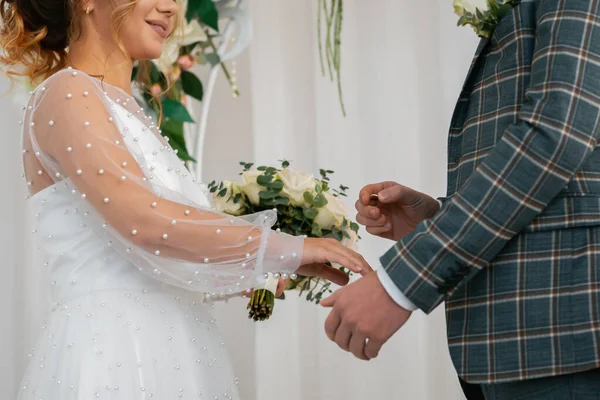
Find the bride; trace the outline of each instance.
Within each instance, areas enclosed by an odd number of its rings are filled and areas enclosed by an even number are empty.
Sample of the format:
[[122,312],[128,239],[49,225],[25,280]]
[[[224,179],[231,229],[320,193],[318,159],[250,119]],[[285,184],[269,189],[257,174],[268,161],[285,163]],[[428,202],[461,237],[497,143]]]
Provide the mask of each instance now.
[[238,218],[220,214],[211,209],[205,186],[192,177],[158,129],[155,122],[131,97],[130,80],[134,61],[159,58],[164,43],[176,28],[180,12],[175,0],[0,0],[2,13],[1,62],[13,73],[41,83],[32,93],[23,118],[23,149],[24,173],[31,195],[28,201],[34,217],[33,234],[40,268],[49,271],[53,305],[19,391],[20,400],[117,399],[238,399],[236,381],[214,319],[208,314],[206,303],[235,296],[264,284],[265,272],[323,276],[340,284],[348,283],[346,275],[323,264],[328,261],[338,263],[355,272],[367,272],[371,269],[361,256],[328,239],[303,239],[271,231],[277,217],[274,211]]

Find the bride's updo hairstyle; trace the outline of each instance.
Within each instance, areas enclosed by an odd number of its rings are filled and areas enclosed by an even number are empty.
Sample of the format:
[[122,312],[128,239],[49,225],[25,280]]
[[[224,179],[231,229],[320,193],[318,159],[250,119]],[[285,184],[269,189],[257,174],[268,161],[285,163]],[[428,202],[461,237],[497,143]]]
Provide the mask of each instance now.
[[[80,38],[83,33],[82,17],[86,13],[86,0],[0,0],[0,14],[1,18],[0,45],[2,52],[0,56],[0,63],[9,68],[7,74],[12,77],[17,76],[27,77],[31,82],[37,82],[48,77],[66,66],[67,50],[69,43]],[[112,19],[113,36],[118,44],[119,30],[133,9],[136,1],[127,1],[123,6],[114,8]]]

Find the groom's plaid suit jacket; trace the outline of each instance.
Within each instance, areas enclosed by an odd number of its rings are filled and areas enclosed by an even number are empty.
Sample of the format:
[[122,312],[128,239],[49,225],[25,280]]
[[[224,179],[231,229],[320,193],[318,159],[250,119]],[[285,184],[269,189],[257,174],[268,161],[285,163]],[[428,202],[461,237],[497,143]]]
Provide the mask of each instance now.
[[457,371],[466,381],[484,383],[518,380],[575,372],[600,366],[600,146],[600,0],[524,0],[501,19],[490,39],[481,40],[452,118],[448,143],[448,193],[440,212],[402,240],[381,259],[386,270],[403,293],[426,313],[446,300],[449,348]]

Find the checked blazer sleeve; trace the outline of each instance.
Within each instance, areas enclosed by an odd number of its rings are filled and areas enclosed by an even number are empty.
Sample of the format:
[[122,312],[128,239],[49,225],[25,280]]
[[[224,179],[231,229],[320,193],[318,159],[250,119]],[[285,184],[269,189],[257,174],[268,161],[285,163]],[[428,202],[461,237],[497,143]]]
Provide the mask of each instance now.
[[503,135],[465,184],[448,200],[434,218],[420,224],[414,232],[400,241],[381,258],[385,270],[405,296],[426,313],[430,312],[460,285],[488,266],[505,245],[537,216],[570,180],[594,150],[600,135],[600,0],[540,0],[537,8],[536,39],[529,84],[517,121],[506,128]]

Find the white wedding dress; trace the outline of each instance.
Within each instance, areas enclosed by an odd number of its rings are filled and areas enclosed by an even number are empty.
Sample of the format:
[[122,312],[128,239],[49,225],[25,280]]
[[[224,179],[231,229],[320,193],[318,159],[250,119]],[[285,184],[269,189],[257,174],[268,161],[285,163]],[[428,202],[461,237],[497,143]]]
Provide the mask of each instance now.
[[276,215],[273,211],[239,219],[220,214],[211,208],[207,188],[192,177],[151,120],[128,94],[80,71],[66,69],[52,76],[34,91],[25,112],[23,144],[25,175],[32,196],[28,200],[32,212],[37,268],[48,276],[52,302],[50,312],[33,353],[18,395],[19,400],[109,399],[113,400],[238,399],[237,382],[214,319],[207,311],[207,303],[228,298],[263,283],[265,272],[293,273],[300,264],[304,239],[272,232]]

